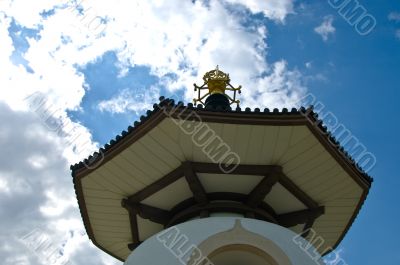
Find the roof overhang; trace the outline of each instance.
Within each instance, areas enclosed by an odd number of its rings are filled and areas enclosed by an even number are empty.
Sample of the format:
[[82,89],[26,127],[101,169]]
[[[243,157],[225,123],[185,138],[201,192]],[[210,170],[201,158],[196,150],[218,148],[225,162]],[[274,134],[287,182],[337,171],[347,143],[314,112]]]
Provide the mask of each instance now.
[[[207,110],[194,107],[190,104],[186,107],[181,104],[175,105],[170,100],[164,100],[132,127],[92,157],[72,167],[73,180],[83,220],[90,239],[101,249],[123,261],[138,244],[166,227],[194,218],[206,217],[223,213],[234,213],[279,224],[299,233],[311,227],[326,241],[319,251],[324,255],[340,243],[356,217],[369,191],[371,179],[364,173],[342,152],[338,143],[333,140],[312,111],[301,110],[264,112],[254,111]],[[211,138],[227,145],[232,153],[237,154],[241,161],[226,171],[219,166],[218,153],[209,143],[196,141],[192,129],[200,126],[215,133]],[[210,156],[212,150],[216,156]]]

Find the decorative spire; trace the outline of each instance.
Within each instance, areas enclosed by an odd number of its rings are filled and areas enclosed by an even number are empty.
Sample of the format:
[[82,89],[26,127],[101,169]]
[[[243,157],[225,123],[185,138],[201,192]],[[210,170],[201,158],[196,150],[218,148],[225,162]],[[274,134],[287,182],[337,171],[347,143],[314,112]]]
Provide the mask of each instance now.
[[[206,73],[203,77],[204,85],[198,86],[194,83],[194,91],[198,91],[198,97],[194,99],[195,106],[198,102],[203,104],[203,105],[207,105],[207,101],[213,96],[217,98],[226,97],[228,106],[235,103],[239,106],[240,101],[236,99],[236,92],[241,93],[241,85],[237,88],[233,87],[230,83],[229,75],[221,71],[217,65],[215,70],[212,70]],[[229,96],[225,91],[233,91],[233,97]],[[201,96],[201,90],[205,90],[206,89],[209,91],[205,94]],[[210,96],[205,103],[203,101],[204,98],[208,97]]]

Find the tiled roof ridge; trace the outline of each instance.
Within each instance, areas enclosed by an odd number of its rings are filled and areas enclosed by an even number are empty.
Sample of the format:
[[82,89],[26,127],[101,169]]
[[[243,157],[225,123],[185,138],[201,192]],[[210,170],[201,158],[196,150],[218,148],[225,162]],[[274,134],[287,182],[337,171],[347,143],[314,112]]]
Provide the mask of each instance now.
[[75,171],[93,163],[97,160],[100,155],[105,153],[112,147],[123,139],[128,135],[132,133],[153,115],[163,107],[167,106],[170,107],[180,107],[194,110],[198,110],[216,112],[238,113],[251,114],[280,115],[298,115],[300,114],[307,117],[316,126],[317,126],[326,137],[329,142],[343,155],[345,159],[350,161],[354,166],[361,174],[370,185],[373,181],[373,178],[368,175],[361,167],[341,145],[339,141],[329,132],[327,127],[323,125],[323,121],[318,118],[318,113],[314,112],[313,106],[296,108],[292,108],[290,111],[286,108],[282,108],[281,112],[277,107],[271,110],[265,107],[263,111],[255,107],[253,111],[248,107],[243,110],[239,107],[233,110],[231,107],[225,108],[220,107],[214,108],[209,106],[205,107],[201,104],[195,106],[191,103],[187,103],[186,107],[182,101],[176,102],[172,99],[166,98],[162,96],[159,99],[160,102],[153,105],[153,110],[148,110],[145,115],[140,116],[140,121],[136,121],[119,135],[118,135],[108,143],[87,158],[80,162],[70,166],[71,171]]

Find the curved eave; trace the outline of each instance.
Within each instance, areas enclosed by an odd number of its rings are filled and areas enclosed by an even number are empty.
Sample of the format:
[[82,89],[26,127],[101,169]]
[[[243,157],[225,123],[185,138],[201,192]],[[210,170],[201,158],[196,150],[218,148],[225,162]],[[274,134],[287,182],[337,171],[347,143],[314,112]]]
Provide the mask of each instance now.
[[99,244],[97,242],[94,236],[92,228],[90,224],[90,222],[87,210],[82,188],[80,179],[77,179],[73,170],[72,174],[75,191],[81,215],[87,234],[89,238],[93,243],[94,245],[106,253],[122,262],[124,262],[124,258],[115,255],[111,252],[104,248]]
[[[332,156],[358,184],[363,190],[363,194],[350,221],[334,247],[335,249],[350,228],[363,204],[367,195],[373,179],[360,169],[332,136],[318,119],[317,114],[310,109],[293,109],[289,112],[286,108],[279,112],[276,108],[271,112],[266,108],[263,113],[257,108],[253,112],[248,108],[244,111],[239,110],[204,109],[200,106],[196,108],[191,104],[185,107],[180,103],[176,104],[171,100],[160,98],[161,102],[154,105],[154,111],[147,111],[147,116],[142,116],[139,122],[135,122],[134,127],[129,126],[128,131],[124,131],[108,144],[93,155],[78,164],[71,166],[72,174],[76,193],[83,221],[89,237],[96,246],[117,259],[123,260],[123,258],[116,256],[105,249],[96,242],[90,223],[83,194],[81,183],[81,178],[89,174],[117,155],[148,132],[167,117],[182,119],[191,119],[190,115],[193,111],[200,117],[202,121],[209,122],[233,124],[272,125],[306,125],[313,134]],[[177,110],[169,115],[165,114],[172,109]]]
[[181,111],[174,111],[171,117],[180,119],[184,118],[194,110],[204,121],[211,122],[222,122],[235,124],[274,125],[307,125],[313,133],[346,169],[352,171],[352,175],[355,174],[370,188],[373,180],[355,161],[344,149],[331,133],[327,129],[322,120],[318,120],[318,114],[313,111],[313,106],[307,109],[303,108],[297,109],[293,108],[290,112],[284,107],[281,112],[276,108],[271,111],[266,107],[262,113],[259,108],[255,108],[252,112],[249,107],[242,111],[239,107],[235,110],[229,109],[204,109],[202,105],[195,107],[190,103],[185,107],[182,102],[175,104],[173,100],[161,97],[159,103],[153,105],[153,110],[148,110],[145,116],[141,116],[139,121],[134,121],[134,126],[130,126],[113,140],[112,140],[97,152],[80,162],[71,166],[71,170],[79,175],[86,175],[119,153],[124,146],[127,146],[150,130],[167,116],[163,109],[177,109]]

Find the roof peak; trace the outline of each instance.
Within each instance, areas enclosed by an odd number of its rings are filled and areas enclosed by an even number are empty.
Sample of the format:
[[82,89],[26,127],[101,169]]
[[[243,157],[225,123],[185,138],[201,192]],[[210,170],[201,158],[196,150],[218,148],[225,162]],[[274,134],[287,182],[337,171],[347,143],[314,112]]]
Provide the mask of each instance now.
[[[241,85],[236,88],[230,84],[230,79],[229,74],[225,73],[219,69],[219,66],[217,65],[215,70],[208,71],[204,74],[203,79],[204,83],[200,86],[194,85],[194,91],[198,91],[198,95],[197,98],[193,99],[195,105],[199,102],[206,106],[211,106],[215,107],[220,106],[227,109],[231,104],[236,103],[238,108],[240,101],[236,99],[236,92],[241,93]],[[209,90],[206,94],[201,95],[201,90]],[[232,91],[233,95],[232,97],[227,94],[226,91]],[[205,103],[203,100],[206,98]]]

